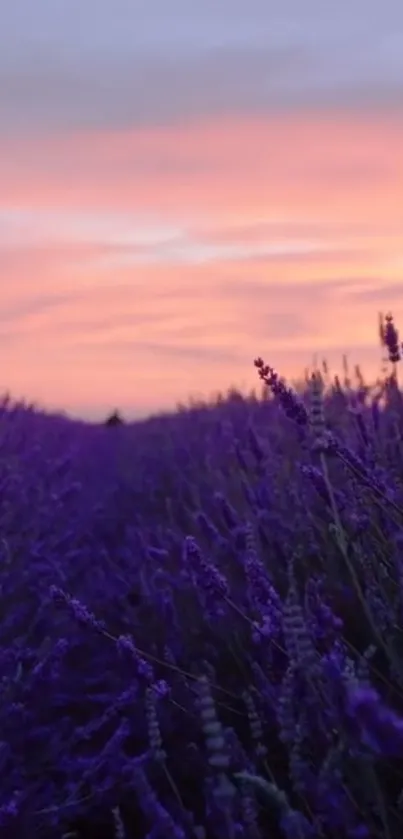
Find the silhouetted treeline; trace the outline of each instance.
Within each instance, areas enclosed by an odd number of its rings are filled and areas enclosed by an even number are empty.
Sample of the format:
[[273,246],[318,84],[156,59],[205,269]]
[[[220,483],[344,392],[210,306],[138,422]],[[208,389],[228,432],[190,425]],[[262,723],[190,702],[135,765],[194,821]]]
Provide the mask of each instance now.
[[109,427],[113,427],[124,424],[124,421],[119,412],[116,410],[106,419],[105,424],[105,425]]

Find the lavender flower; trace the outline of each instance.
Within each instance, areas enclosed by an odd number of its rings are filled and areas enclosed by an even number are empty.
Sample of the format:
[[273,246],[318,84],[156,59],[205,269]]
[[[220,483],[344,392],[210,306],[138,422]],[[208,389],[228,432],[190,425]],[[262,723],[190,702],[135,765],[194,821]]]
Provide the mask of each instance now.
[[151,752],[157,761],[163,761],[166,757],[166,753],[162,746],[162,740],[160,728],[157,715],[156,700],[155,694],[152,688],[148,688],[146,692],[146,710],[148,734]]
[[139,653],[131,637],[129,636],[118,636],[116,643],[118,651],[122,653],[129,653],[136,665],[137,673],[148,682],[154,682],[154,672],[152,667]]
[[390,363],[396,364],[401,358],[398,333],[394,324],[393,315],[390,313],[385,316],[385,324],[383,332],[383,339],[385,347],[388,349]]
[[61,589],[53,585],[50,587],[50,595],[53,600],[58,603],[65,604],[72,613],[76,620],[83,625],[91,627],[98,631],[103,631],[105,628],[105,624],[101,621],[97,620],[93,614],[88,610],[86,606],[77,599],[72,597]]
[[257,358],[254,363],[258,370],[259,376],[265,383],[279,400],[287,416],[298,424],[304,426],[308,424],[308,415],[306,409],[293,392],[285,386],[273,369],[269,366],[264,364],[263,358]]
[[372,688],[368,686],[352,686],[348,692],[347,705],[348,714],[358,729],[362,742],[375,752],[387,756],[403,756],[403,720],[393,711],[384,705],[378,693]]
[[228,584],[223,574],[219,572],[215,566],[204,558],[200,549],[193,537],[187,536],[184,543],[184,560],[195,573],[200,584],[206,592],[221,596],[228,596],[229,590]]

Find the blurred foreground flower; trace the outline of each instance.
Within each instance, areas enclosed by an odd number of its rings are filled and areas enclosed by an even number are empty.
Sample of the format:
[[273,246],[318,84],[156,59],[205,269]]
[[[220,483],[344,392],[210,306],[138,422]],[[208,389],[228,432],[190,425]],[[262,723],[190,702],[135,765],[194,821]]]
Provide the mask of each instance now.
[[349,716],[358,724],[361,740],[374,751],[385,756],[403,756],[403,720],[393,711],[385,706],[377,692],[369,686],[356,686],[350,689],[348,696],[348,708]]

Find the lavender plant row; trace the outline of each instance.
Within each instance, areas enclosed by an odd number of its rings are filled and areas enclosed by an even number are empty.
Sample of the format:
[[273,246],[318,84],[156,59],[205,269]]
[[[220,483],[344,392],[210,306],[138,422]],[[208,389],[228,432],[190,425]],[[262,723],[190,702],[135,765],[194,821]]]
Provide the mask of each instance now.
[[397,377],[400,347],[391,315],[382,324],[381,338],[390,364],[374,387],[366,386],[357,370],[355,382],[331,380],[325,369],[310,376],[298,396],[259,358],[254,365],[266,388],[261,398],[229,392],[228,398],[129,426],[93,428],[4,400],[0,412],[0,680],[0,836],[9,839],[264,839],[268,838],[397,839],[403,832],[403,405]]

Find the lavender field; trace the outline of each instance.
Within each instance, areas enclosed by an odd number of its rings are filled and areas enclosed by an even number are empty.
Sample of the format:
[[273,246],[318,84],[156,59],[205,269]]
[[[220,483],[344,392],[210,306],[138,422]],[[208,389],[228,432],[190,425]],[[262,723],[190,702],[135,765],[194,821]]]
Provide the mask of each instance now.
[[232,390],[225,398],[131,425],[90,427],[3,399],[0,415],[1,702],[0,707],[0,836],[9,839],[271,839],[401,837],[403,827],[403,398],[398,378],[401,347],[391,315],[381,322],[380,334],[386,363],[378,382],[367,386],[358,370],[333,378],[324,366],[310,373],[297,395],[260,359],[255,360],[257,385],[264,384],[262,395],[245,398]]

